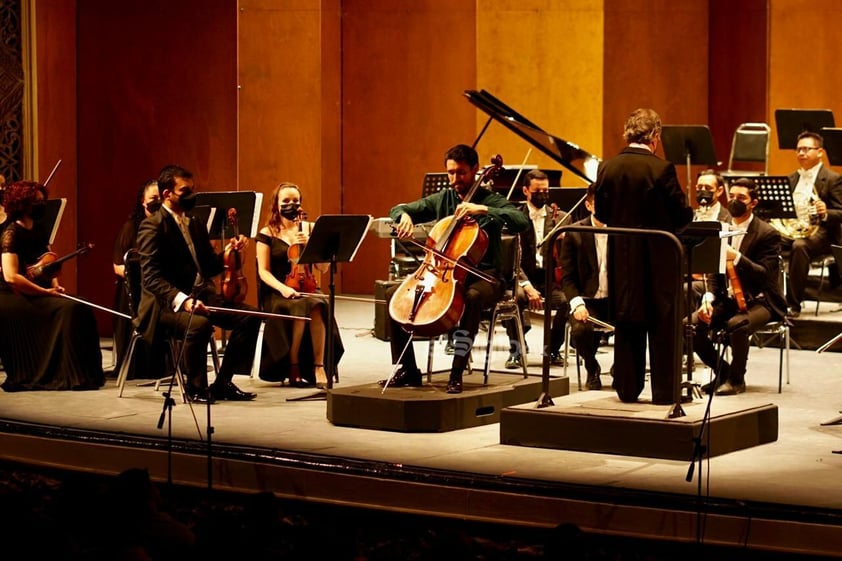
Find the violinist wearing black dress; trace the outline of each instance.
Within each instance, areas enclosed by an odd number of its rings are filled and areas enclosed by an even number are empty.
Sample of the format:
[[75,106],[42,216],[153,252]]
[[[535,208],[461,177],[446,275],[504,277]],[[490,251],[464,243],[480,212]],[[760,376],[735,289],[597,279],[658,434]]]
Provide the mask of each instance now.
[[[161,169],[157,182],[164,202],[160,209],[142,222],[138,234],[138,249],[140,257],[143,287],[136,326],[149,344],[154,344],[161,330],[182,339],[187,382],[186,393],[193,403],[222,400],[245,401],[254,399],[257,395],[239,389],[232,381],[235,372],[248,373],[251,369],[260,321],[257,316],[237,312],[254,310],[245,305],[224,302],[212,279],[224,271],[223,255],[214,251],[205,226],[187,214],[195,206],[196,198],[192,173],[182,167],[171,165]],[[207,350],[214,333],[214,325],[231,331],[219,372],[209,388],[207,376]],[[248,239],[241,235],[229,242],[227,248],[244,248]],[[234,311],[209,311],[206,303],[215,307],[228,308]]]
[[41,256],[49,251],[47,233],[35,226],[35,222],[43,217],[46,209],[47,188],[37,182],[21,181],[11,184],[6,190],[3,202],[10,221],[0,237],[2,249],[2,275],[0,281],[0,354],[7,376],[2,388],[6,391],[37,390],[91,390],[100,388],[104,382],[101,352],[95,318],[91,307],[62,297],[64,290],[56,277],[31,280],[26,275],[27,267],[36,264]]
[[[326,298],[307,294],[321,293],[315,283],[312,267],[325,273],[329,264],[319,264],[308,267],[294,263],[291,257],[306,245],[313,224],[304,221],[300,214],[302,195],[298,185],[283,182],[273,191],[267,224],[256,236],[259,285],[258,298],[263,311],[306,318],[311,321],[300,320],[270,319],[266,321],[259,377],[269,381],[288,380],[290,385],[301,387],[313,384],[320,388],[327,387],[327,377],[324,365],[325,361],[326,327],[328,323]],[[335,321],[332,327],[334,373],[344,350]]]
[[[529,225],[528,217],[504,197],[479,186],[470,201],[465,203],[464,198],[470,191],[479,168],[477,152],[469,146],[461,144],[448,149],[444,161],[451,187],[410,203],[400,204],[391,209],[390,216],[396,225],[396,235],[402,240],[412,236],[415,223],[440,220],[453,215],[456,220],[470,215],[488,235],[488,246],[477,268],[498,280],[502,261],[501,236],[504,226],[512,235],[524,231]],[[447,392],[453,394],[462,393],[462,378],[479,325],[482,310],[493,306],[502,296],[502,282],[492,283],[468,272],[463,286],[465,306],[454,335],[454,352]],[[399,369],[392,378],[390,386],[422,386],[421,373],[417,366],[412,345],[407,346],[409,335],[393,317],[391,323],[391,363],[396,364],[403,351]],[[391,297],[397,287],[393,287],[387,297]]]

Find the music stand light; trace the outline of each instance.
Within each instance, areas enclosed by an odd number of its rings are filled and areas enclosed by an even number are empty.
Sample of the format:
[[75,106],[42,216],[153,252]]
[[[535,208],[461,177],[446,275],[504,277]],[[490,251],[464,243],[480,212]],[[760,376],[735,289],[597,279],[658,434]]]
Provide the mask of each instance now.
[[795,149],[797,145],[797,136],[804,131],[809,131],[821,134],[821,129],[834,127],[835,123],[832,111],[828,109],[775,109],[775,119],[778,135],[778,141],[779,149]]
[[663,125],[661,135],[664,152],[666,159],[676,165],[685,165],[687,176],[687,195],[689,203],[691,180],[691,165],[705,165],[713,168],[717,167],[719,163],[716,157],[711,133],[708,125]]

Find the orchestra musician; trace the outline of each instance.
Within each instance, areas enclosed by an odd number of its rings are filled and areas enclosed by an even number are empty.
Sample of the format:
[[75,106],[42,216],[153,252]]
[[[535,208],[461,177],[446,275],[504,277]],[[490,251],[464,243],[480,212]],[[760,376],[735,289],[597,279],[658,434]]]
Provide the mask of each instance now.
[[[725,191],[725,180],[718,172],[712,169],[706,169],[699,172],[696,184],[696,197],[697,207],[694,212],[693,221],[716,221],[724,223],[731,223],[731,217],[726,206],[721,204],[722,197]],[[692,286],[694,296],[701,297],[708,289],[705,275],[694,275]]]
[[[601,367],[595,356],[602,336],[594,330],[594,324],[587,319],[592,315],[607,322],[609,318],[608,289],[607,234],[571,231],[564,234],[561,251],[562,287],[567,299],[570,303],[570,314],[568,318],[571,328],[571,338],[579,355],[583,360],[587,374],[586,386],[588,390],[600,390],[602,386],[600,378]],[[588,188],[584,204],[591,215],[575,224],[600,227],[606,226],[593,215],[595,184],[591,183]]]
[[[831,254],[831,244],[840,244],[842,239],[842,175],[823,165],[823,138],[817,133],[806,131],[797,136],[796,156],[800,167],[788,177],[796,209],[807,209],[807,214],[814,214],[818,221],[818,228],[809,236],[793,240],[788,267],[789,278],[787,299],[790,310],[789,317],[799,317],[804,296],[811,261],[823,255]],[[831,274],[832,284],[838,283],[838,269]]]
[[[183,339],[187,381],[185,390],[190,401],[206,403],[221,400],[245,401],[254,399],[256,394],[240,390],[232,381],[235,371],[249,372],[261,320],[257,316],[236,313],[236,310],[254,310],[247,305],[224,302],[212,279],[224,271],[223,255],[214,251],[204,224],[190,217],[188,213],[195,206],[196,198],[192,173],[180,166],[168,165],[161,170],[158,183],[163,203],[159,210],[141,222],[138,234],[138,248],[141,264],[143,287],[136,326],[149,344],[153,344],[160,326],[170,329],[174,335]],[[207,348],[214,334],[214,325],[231,331],[217,377],[210,387],[207,382]],[[248,239],[241,235],[229,242],[227,248],[245,248]],[[207,305],[224,306],[235,311],[229,312],[209,311]]]
[[27,275],[27,268],[39,262],[40,258],[49,251],[47,233],[34,224],[43,217],[46,209],[47,189],[40,182],[20,181],[10,184],[5,192],[4,202],[10,221],[0,237],[2,249],[2,274],[0,281],[0,354],[7,376],[2,388],[6,391],[37,390],[93,390],[103,386],[104,378],[98,332],[93,311],[89,306],[62,297],[65,291],[56,276],[36,278],[33,282]]
[[[469,146],[460,144],[448,149],[443,160],[451,187],[410,203],[398,204],[390,210],[390,216],[396,225],[396,235],[402,240],[412,236],[415,223],[444,219],[449,216],[459,218],[470,216],[476,220],[479,227],[488,234],[488,246],[477,268],[497,279],[502,261],[501,248],[501,235],[504,227],[511,233],[520,233],[528,227],[528,218],[504,197],[483,187],[478,187],[470,202],[463,202],[464,197],[471,189],[479,169],[477,152]],[[469,272],[464,283],[465,307],[454,336],[454,352],[447,392],[457,394],[462,392],[462,376],[469,359],[474,339],[479,328],[482,310],[492,306],[502,297],[502,282],[491,283]],[[413,347],[409,342],[409,334],[391,317],[391,363],[397,365],[402,352],[406,349],[400,361],[399,368],[389,383],[390,386],[422,386],[422,377],[416,363]],[[398,287],[393,287],[387,293],[388,300]],[[382,386],[387,380],[380,380]]]
[[[126,285],[124,257],[129,250],[137,248],[137,234],[141,221],[159,210],[161,203],[157,180],[145,181],[138,191],[132,211],[120,229],[114,244],[112,260],[116,283],[114,302],[114,309],[124,314],[132,315]],[[117,315],[113,316],[114,342],[117,359],[114,371],[118,371],[127,351],[133,328],[131,321]],[[155,359],[153,363],[147,347],[143,345],[136,348],[137,364],[145,365],[145,370],[154,369],[153,372],[160,372],[163,366],[161,353],[155,353]]]
[[[329,263],[316,264],[309,268],[295,263],[291,251],[306,245],[313,223],[305,221],[301,215],[302,192],[296,184],[284,182],[277,186],[272,195],[267,221],[256,237],[257,264],[260,289],[258,297],[263,311],[301,317],[309,317],[311,321],[298,320],[268,319],[265,326],[260,369],[260,378],[272,381],[287,379],[290,385],[300,387],[314,384],[321,388],[327,387],[328,380],[324,366],[327,317],[327,302],[325,298],[306,294],[310,292],[320,292],[315,285],[312,268],[324,273],[328,271]],[[333,325],[334,371],[344,351],[337,326]]]
[[[543,249],[537,245],[562,217],[548,204],[549,186],[549,179],[543,171],[535,169],[526,173],[522,189],[527,201],[520,208],[529,219],[529,227],[520,235],[521,253],[521,264],[517,290],[517,302],[521,313],[524,332],[530,330],[529,314],[522,314],[527,305],[530,310],[543,310],[542,294],[547,294],[545,271],[543,260]],[[554,284],[550,288],[551,308],[556,311],[552,324],[549,353],[552,365],[564,365],[560,350],[564,342],[566,322],[569,308],[564,294],[560,285]],[[512,369],[521,368],[525,349],[520,349],[514,320],[506,320],[505,325],[510,342],[510,355],[504,367]]]
[[[699,308],[692,316],[695,326],[694,351],[706,365],[715,369],[717,365],[717,353],[710,335],[711,331],[723,330],[732,351],[731,364],[723,360],[713,381],[702,387],[707,394],[715,390],[716,395],[734,395],[746,390],[745,378],[750,335],[769,321],[782,319],[786,312],[786,303],[779,284],[779,264],[780,234],[767,223],[752,214],[758,202],[756,185],[752,179],[744,178],[732,182],[729,188],[728,210],[732,214],[734,230],[745,230],[744,234],[731,237],[722,242],[728,244],[726,260],[732,263],[738,282],[727,281],[724,274],[713,275],[713,281]],[[746,310],[739,310],[741,298]]]
[[[622,402],[635,402],[645,386],[646,350],[648,336],[652,399],[655,404],[673,404],[677,374],[674,366],[680,363],[676,340],[678,328],[675,324],[681,295],[669,280],[680,266],[680,259],[666,238],[634,236],[609,236],[609,297],[615,322],[614,350],[615,354],[615,374],[613,385]],[[634,111],[625,123],[624,136],[627,146],[620,154],[600,164],[595,184],[595,214],[599,221],[614,227],[654,229],[674,233],[691,221],[692,211],[678,181],[674,165],[656,156],[655,151],[660,141],[661,119],[654,110],[641,108]]]

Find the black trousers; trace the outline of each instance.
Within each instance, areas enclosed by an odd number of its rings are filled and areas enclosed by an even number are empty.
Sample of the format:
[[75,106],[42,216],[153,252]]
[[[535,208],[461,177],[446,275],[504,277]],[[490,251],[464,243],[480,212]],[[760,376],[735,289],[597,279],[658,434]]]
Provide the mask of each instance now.
[[[259,317],[227,312],[213,312],[208,316],[193,314],[183,311],[175,312],[163,310],[160,319],[161,324],[170,328],[174,336],[181,339],[184,343],[183,360],[188,386],[194,389],[207,388],[207,357],[208,345],[213,335],[215,325],[231,331],[217,378],[220,383],[230,382],[235,372],[244,373],[250,371],[255,352],[256,342],[261,320]],[[219,295],[211,295],[200,298],[206,305],[254,311],[253,307],[241,304],[237,305],[224,303]]]
[[[475,337],[478,331],[483,310],[492,307],[500,299],[502,292],[500,283],[491,283],[469,274],[464,287],[464,311],[458,324],[458,328],[453,332],[453,342],[455,349],[451,369],[451,378],[461,379],[462,374],[468,362]],[[402,368],[406,371],[418,370],[413,345],[407,343],[410,339],[410,335],[394,318],[390,318],[391,326],[391,359],[393,364],[397,364],[402,352],[404,353],[400,361]],[[387,302],[401,285],[397,285],[390,288],[386,294]]]
[[[565,340],[565,326],[569,312],[568,302],[561,288],[553,288],[550,293],[551,309],[555,311],[551,326],[551,335],[549,353],[558,353]],[[518,286],[517,291],[517,301],[525,334],[531,327],[526,311],[529,302],[524,289]],[[511,320],[507,320],[503,323],[510,341],[510,352],[514,354],[524,353],[525,349],[518,351],[518,340],[515,322]],[[546,293],[543,287],[535,287],[539,292],[546,297]]]
[[811,261],[821,256],[831,254],[831,240],[824,230],[820,230],[815,234],[807,238],[797,239],[792,242],[788,270],[789,281],[787,299],[788,305],[799,310],[804,299]]
[[[568,318],[571,328],[571,338],[576,348],[578,354],[583,360],[590,380],[596,373],[598,366],[595,356],[601,337],[601,333],[595,331],[593,322],[587,321],[578,321],[571,313]],[[607,298],[594,299],[586,298],[585,303],[590,315],[607,322],[609,306]]]

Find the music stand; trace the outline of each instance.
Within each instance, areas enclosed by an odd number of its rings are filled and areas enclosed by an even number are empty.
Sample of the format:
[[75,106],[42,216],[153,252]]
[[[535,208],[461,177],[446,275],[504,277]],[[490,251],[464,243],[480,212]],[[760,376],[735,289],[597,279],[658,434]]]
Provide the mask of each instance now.
[[[328,383],[327,390],[332,389],[335,376],[333,350],[333,335],[335,288],[334,280],[337,262],[351,262],[356,254],[374,218],[369,215],[322,215],[316,220],[312,231],[298,262],[300,264],[329,263],[329,292],[326,328],[325,355],[325,366]],[[327,392],[323,390],[313,395],[296,398],[288,398],[287,401],[296,401],[318,399],[326,399]]]
[[795,149],[797,145],[797,137],[801,132],[808,131],[821,134],[821,129],[834,127],[835,123],[832,111],[828,109],[775,109],[775,120],[778,133],[778,141],[779,149]]
[[67,198],[60,198],[56,199],[48,199],[46,202],[46,213],[42,219],[35,221],[35,226],[48,233],[48,241],[49,245],[53,244],[56,237],[67,202]]
[[197,206],[206,206],[220,209],[214,217],[208,231],[211,239],[224,239],[227,225],[227,209],[234,208],[237,212],[238,231],[250,238],[254,238],[258,230],[263,194],[255,191],[230,191],[228,192],[203,192],[197,193]]
[[687,195],[689,203],[691,179],[691,165],[706,165],[714,169],[718,164],[709,127],[705,125],[663,125],[661,135],[663,146],[666,159],[676,165],[682,164],[686,166],[687,178]]
[[830,165],[837,166],[842,165],[842,128],[835,128],[825,127],[821,129],[820,134],[823,139],[823,145],[824,149],[827,154]]
[[772,219],[797,218],[791,187],[788,176],[760,176],[752,178],[757,187],[758,203],[753,212],[765,221]]

